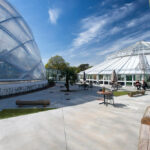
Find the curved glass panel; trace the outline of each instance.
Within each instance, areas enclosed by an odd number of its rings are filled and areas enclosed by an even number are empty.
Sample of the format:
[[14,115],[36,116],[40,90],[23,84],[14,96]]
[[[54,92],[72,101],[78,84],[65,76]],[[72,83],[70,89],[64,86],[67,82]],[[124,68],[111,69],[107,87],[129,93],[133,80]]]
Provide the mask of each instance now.
[[45,69],[43,63],[42,64],[40,53],[36,43],[35,42],[31,31],[26,23],[20,14],[5,0],[0,0],[0,79],[15,79],[24,80],[45,79]]

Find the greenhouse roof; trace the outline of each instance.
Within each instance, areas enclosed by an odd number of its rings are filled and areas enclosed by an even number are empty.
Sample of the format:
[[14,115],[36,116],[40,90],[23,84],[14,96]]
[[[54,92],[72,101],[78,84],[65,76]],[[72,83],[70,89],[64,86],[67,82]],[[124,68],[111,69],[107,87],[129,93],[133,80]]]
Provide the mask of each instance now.
[[137,55],[142,54],[146,54],[144,55],[150,54],[150,42],[141,41],[139,42],[138,42],[122,50],[118,51],[107,57],[107,59],[112,59],[118,57],[123,57]]
[[[107,57],[107,59],[103,62],[85,71],[86,74],[112,74],[112,71],[115,70],[117,74],[144,74],[142,73],[150,74],[150,42],[146,42],[142,41],[141,42],[137,42],[137,43],[129,47],[115,53]],[[83,74],[83,72],[80,72],[80,74]]]

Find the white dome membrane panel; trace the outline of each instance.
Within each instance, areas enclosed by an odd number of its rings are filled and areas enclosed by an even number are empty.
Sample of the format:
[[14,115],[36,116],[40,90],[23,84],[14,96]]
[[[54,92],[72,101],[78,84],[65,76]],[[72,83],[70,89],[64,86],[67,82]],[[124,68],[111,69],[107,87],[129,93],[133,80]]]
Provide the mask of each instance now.
[[25,22],[21,19],[17,19],[18,23],[21,25],[22,29],[26,32],[30,39],[33,39],[33,36],[31,32],[27,26],[26,26]]
[[25,80],[44,79],[45,79],[45,69],[43,63],[42,64],[40,53],[36,43],[35,42],[31,31],[26,23],[20,14],[5,0],[0,0],[0,52],[0,79],[17,79],[21,80],[21,79]]
[[4,10],[12,16],[17,16],[19,13],[9,4],[7,0],[0,0],[0,5],[1,9],[3,9]]
[[[146,74],[150,74],[150,42],[140,41],[123,50],[124,51],[117,52],[107,57],[110,59],[107,59],[103,62],[89,69],[85,70],[85,73],[90,75],[95,74],[112,74],[112,71],[115,70],[117,74],[141,74],[145,73]],[[83,74],[84,71],[83,71],[78,74]]]
[[18,46],[18,45],[17,41],[16,41],[7,34],[1,29],[0,30],[0,55],[1,57],[1,52],[4,52],[5,50],[5,52],[10,50]]
[[2,8],[0,4],[0,22],[4,21],[9,18],[12,16],[3,9]]
[[24,30],[24,28],[22,28],[22,27],[18,22],[17,20],[19,19],[12,19],[10,20],[9,20],[6,22],[1,23],[1,26],[7,30],[8,34],[12,35],[15,39],[16,41],[21,42],[19,41],[23,42],[28,41],[30,38]]

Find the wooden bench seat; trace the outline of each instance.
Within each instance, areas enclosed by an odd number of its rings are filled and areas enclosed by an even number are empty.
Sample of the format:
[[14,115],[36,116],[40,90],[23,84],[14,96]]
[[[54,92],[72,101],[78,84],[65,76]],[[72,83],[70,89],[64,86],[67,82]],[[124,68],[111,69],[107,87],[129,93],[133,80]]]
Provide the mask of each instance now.
[[128,96],[133,97],[135,95],[140,95],[138,94],[144,95],[145,93],[145,91],[143,90],[141,91],[136,91],[130,92],[129,91]]
[[150,150],[150,106],[148,107],[147,108],[141,121],[140,135],[139,138],[138,150]]
[[17,100],[16,103],[16,105],[20,106],[29,105],[43,105],[45,107],[48,105],[50,105],[50,100],[41,100],[31,101],[27,101]]

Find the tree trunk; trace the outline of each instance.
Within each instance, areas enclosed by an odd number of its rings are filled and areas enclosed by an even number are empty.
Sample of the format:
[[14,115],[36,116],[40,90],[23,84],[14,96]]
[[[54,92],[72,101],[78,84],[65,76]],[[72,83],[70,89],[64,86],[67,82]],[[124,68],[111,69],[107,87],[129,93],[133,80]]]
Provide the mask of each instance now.
[[69,79],[67,74],[66,76],[66,88],[68,92],[69,90]]

